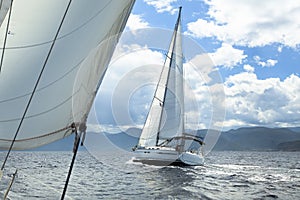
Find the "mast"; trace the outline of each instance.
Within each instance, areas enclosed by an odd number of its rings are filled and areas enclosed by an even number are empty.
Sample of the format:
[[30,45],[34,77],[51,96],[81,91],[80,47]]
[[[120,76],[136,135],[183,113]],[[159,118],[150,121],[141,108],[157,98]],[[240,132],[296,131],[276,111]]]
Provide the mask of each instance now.
[[[176,88],[177,92],[177,94],[183,94],[177,96],[181,99],[178,100],[181,102],[180,107],[180,113],[181,117],[180,118],[179,137],[181,137],[181,140],[179,140],[179,151],[184,151],[185,141],[183,135],[185,131],[185,111],[184,102],[185,104],[184,97],[184,72],[183,63],[182,44],[181,25],[181,17],[178,21],[177,33],[176,54],[176,61],[177,67],[179,74],[179,76],[177,76],[178,80],[176,80],[176,81],[178,85]],[[176,107],[177,109],[179,108],[177,107]],[[177,114],[179,114],[178,111]]]
[[[174,50],[176,46],[177,40],[178,29],[180,22],[181,15],[181,11],[182,7],[180,5],[179,10],[178,17],[176,22],[174,30],[173,35],[169,49],[169,51],[166,57],[166,62],[164,63],[168,63],[168,70],[167,81],[165,87],[163,103],[166,99],[168,86],[172,64],[174,61],[174,57],[178,56],[175,53],[174,55]],[[162,122],[163,112],[161,112],[160,115],[159,125],[156,140],[156,146],[158,145],[160,133]],[[162,104],[162,109],[164,109],[165,105],[165,103]],[[176,69],[176,65],[175,68]],[[176,70],[174,71],[176,72]],[[175,81],[176,83],[176,80]]]
[[[163,126],[162,121],[164,114],[163,109],[166,109],[166,104],[170,105],[169,102],[166,102],[166,99],[173,101],[172,108],[168,110],[174,113],[171,114],[175,116],[175,106],[179,106],[174,104],[176,100],[169,87],[174,87],[175,81],[175,71],[179,71],[176,66],[176,61],[178,56],[176,53],[176,47],[177,43],[181,46],[181,42],[177,42],[178,39],[177,36],[180,26],[181,10],[180,6],[178,15],[172,37],[166,57],[159,79],[150,108],[149,112],[146,119],[139,141],[138,146],[157,146],[160,141],[160,136],[162,130]],[[174,130],[171,131],[174,137]],[[183,92],[178,91],[174,93]],[[180,61],[180,66],[182,63]],[[175,135],[177,131],[176,129]],[[175,117],[178,118],[178,116]],[[179,126],[182,127],[182,125]]]

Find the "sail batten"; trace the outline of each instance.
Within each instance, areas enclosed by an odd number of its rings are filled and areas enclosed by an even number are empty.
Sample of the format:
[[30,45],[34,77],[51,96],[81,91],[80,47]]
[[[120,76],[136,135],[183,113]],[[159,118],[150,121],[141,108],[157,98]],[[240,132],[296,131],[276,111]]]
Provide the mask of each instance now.
[[[28,149],[43,145],[60,139],[72,133],[71,123],[78,125],[85,122],[96,94],[109,62],[115,46],[124,27],[134,2],[133,0],[125,0],[121,2],[116,0],[90,0],[88,3],[84,1],[73,1],[46,65],[45,70],[38,85],[13,148],[18,149]],[[3,62],[3,69],[0,75],[0,148],[5,149],[10,145],[16,128],[22,116],[22,112],[30,95],[36,79],[52,42],[53,37],[68,1],[64,0],[28,0],[24,1],[14,1],[11,18],[12,25],[10,29],[12,34],[8,35]],[[0,28],[0,40],[2,42],[6,24],[5,19]],[[4,50],[1,47],[0,52]]]

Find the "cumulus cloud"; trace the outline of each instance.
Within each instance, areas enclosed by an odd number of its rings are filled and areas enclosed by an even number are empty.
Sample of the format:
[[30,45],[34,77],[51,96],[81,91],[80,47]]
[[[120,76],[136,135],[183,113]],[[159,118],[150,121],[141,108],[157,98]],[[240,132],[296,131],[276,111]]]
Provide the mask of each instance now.
[[129,17],[128,21],[127,22],[126,27],[131,31],[137,30],[138,29],[149,28],[149,23],[144,20],[141,15],[131,14]]
[[[149,49],[148,47],[135,44],[128,45],[120,44],[117,47],[115,52],[100,88],[99,89],[96,100],[96,110],[99,123],[107,128],[111,129],[111,126],[115,126],[117,125],[122,128],[129,128],[125,126],[130,124],[133,126],[142,121],[141,116],[146,113],[147,109],[139,106],[139,112],[135,110],[130,109],[130,101],[140,100],[140,98],[136,98],[132,99],[130,97],[136,97],[133,95],[143,95],[143,93],[136,93],[140,88],[136,88],[136,86],[142,86],[145,84],[151,85],[151,83],[157,82],[161,68],[160,68],[164,60],[163,54],[157,51]],[[152,88],[146,88],[149,95],[153,94]],[[140,102],[132,102],[136,104]],[[141,98],[143,100],[146,98]]]
[[[115,53],[99,91],[96,101],[96,110],[101,127],[91,126],[90,129],[95,131],[101,129],[106,131],[113,132],[114,126],[124,127],[133,126],[140,127],[145,121],[162,66],[164,62],[164,55],[160,52],[149,49],[147,46],[133,45],[119,45]],[[191,129],[212,127],[211,123],[212,119],[216,121],[220,121],[224,120],[212,116],[212,113],[219,109],[217,106],[224,110],[224,91],[222,92],[223,87],[221,77],[208,54],[199,54],[188,60],[184,63],[185,73],[185,106],[187,125],[186,127]]]
[[213,53],[209,53],[209,57],[210,55],[212,59],[216,66],[221,66],[227,68],[233,68],[235,65],[240,64],[243,62],[241,61],[247,57],[247,55],[245,55],[243,50],[236,49],[232,47],[232,45],[224,43],[222,43],[222,46],[216,50],[217,51]]
[[255,71],[254,67],[251,66],[251,65],[245,64],[247,65],[243,65],[245,66],[243,67],[245,71],[250,72],[248,73],[253,73]]
[[256,75],[253,72],[253,67],[245,65],[246,72],[241,73],[230,76],[225,80],[226,108],[227,117],[224,124],[224,125],[230,127],[237,127],[241,125],[246,126],[300,126],[300,77],[293,74],[282,81],[278,78],[258,79]]
[[[186,107],[187,128],[205,128],[220,127],[224,125],[225,129],[230,128],[244,126],[300,126],[300,76],[296,74],[291,75],[282,80],[275,78],[259,79],[255,73],[255,68],[248,64],[243,65],[244,72],[232,75],[227,78],[223,84],[222,80],[215,81],[217,74],[217,68],[215,67],[207,54],[199,54],[184,63],[186,83],[190,92],[185,98],[189,100],[196,100],[196,105],[197,111],[189,102]],[[129,87],[137,82],[142,86],[136,90],[132,91],[122,89],[117,91],[118,95],[116,100],[117,109],[127,108],[117,115],[119,119],[131,117],[129,121],[126,119],[117,126],[128,128],[128,125],[134,126],[140,126],[144,121],[146,117],[154,90],[154,84],[143,85],[146,82],[153,83],[157,82],[160,69],[153,71],[153,68],[148,71],[146,69],[149,64],[154,64],[160,67],[164,59],[162,54],[143,46],[135,45],[125,46],[118,50],[120,56],[115,56],[107,74],[109,81],[103,81],[98,96],[106,102],[104,106],[98,105],[98,109],[105,107],[105,112],[101,113],[101,109],[99,109],[99,115],[103,114],[107,117],[106,110],[111,110],[112,95],[117,85]],[[109,121],[106,128],[100,128],[107,130],[116,126]],[[226,107],[226,118],[224,122],[222,112]],[[134,71],[137,67],[145,66],[142,71]],[[128,92],[132,93],[130,99],[124,99]],[[94,130],[99,130],[99,127],[91,126],[90,128]],[[103,94],[109,96],[106,98]]]
[[258,64],[259,66],[266,67],[272,67],[276,65],[278,61],[277,60],[269,59],[265,61],[262,61],[260,57],[256,55],[256,56],[253,57],[257,65]]
[[173,15],[174,14],[176,13],[177,9],[178,8],[176,8],[171,4],[173,3],[177,1],[178,0],[144,0],[144,2],[145,2],[149,5],[153,6],[156,10],[159,13],[168,12]]
[[279,43],[291,47],[297,47],[300,43],[300,0],[289,0],[285,1],[277,0],[269,0],[265,1],[257,0],[247,1],[233,0],[229,0],[225,2],[221,0],[207,0],[205,1],[209,8],[207,14],[210,18],[209,20],[199,19],[188,24],[188,29],[187,33],[199,38],[206,37],[214,37],[218,40],[234,45],[248,46],[249,47],[262,46],[274,43]]
[[[190,88],[190,93],[185,94],[185,101],[187,105],[185,105],[186,110],[187,114],[186,113],[188,123],[187,127],[209,128],[214,129],[221,129],[225,113],[225,97],[223,83],[222,78],[218,71],[218,69],[213,62],[211,58],[208,54],[199,54],[188,60],[184,64],[185,76],[187,84]],[[198,105],[192,106],[191,99]],[[189,91],[186,88],[185,91]]]

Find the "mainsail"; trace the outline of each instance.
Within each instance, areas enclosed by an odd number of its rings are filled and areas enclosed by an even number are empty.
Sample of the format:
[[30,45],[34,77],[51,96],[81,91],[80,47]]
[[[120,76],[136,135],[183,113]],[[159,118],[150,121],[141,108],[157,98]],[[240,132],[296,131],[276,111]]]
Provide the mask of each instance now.
[[183,70],[182,56],[181,22],[181,9],[180,7],[178,17],[172,37],[171,41],[165,61],[153,99],[148,115],[139,140],[138,146],[155,146],[160,144],[166,140],[183,134],[184,130],[184,117]]
[[[2,6],[0,12],[0,19],[2,23],[0,29],[0,41],[6,40],[6,46],[0,44],[0,53],[3,57],[0,74],[0,149],[8,149],[13,141],[16,130],[21,121],[26,107],[31,96],[34,91],[31,101],[13,146],[13,149],[27,149],[39,146],[64,138],[72,133],[72,124],[78,125],[85,123],[99,85],[102,80],[115,46],[124,27],[135,0],[96,0],[82,1],[56,0],[37,0],[13,1],[10,15],[8,15],[11,1],[1,0]],[[45,68],[41,75],[41,69],[44,64]],[[38,82],[36,90],[33,88]],[[56,40],[53,38],[58,34]],[[40,80],[37,81],[40,74]]]

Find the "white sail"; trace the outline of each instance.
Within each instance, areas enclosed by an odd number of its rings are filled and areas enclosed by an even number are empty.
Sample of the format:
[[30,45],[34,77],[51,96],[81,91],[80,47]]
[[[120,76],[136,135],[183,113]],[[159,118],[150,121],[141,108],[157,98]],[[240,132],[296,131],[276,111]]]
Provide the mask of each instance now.
[[181,32],[181,28],[180,13],[177,21],[174,35],[175,37],[172,59],[170,61],[170,70],[169,77],[165,99],[164,106],[164,111],[162,114],[162,120],[161,129],[159,133],[159,137],[158,144],[165,141],[167,139],[173,138],[175,136],[181,136],[184,131],[184,102],[183,79],[182,46]]
[[183,117],[184,113],[183,104],[183,77],[181,39],[180,30],[181,32],[180,18],[180,14],[179,14],[176,25],[175,30],[172,37],[170,45],[163,68],[154,96],[146,121],[141,134],[138,146],[154,146],[164,141],[177,135],[182,135],[184,127],[183,123],[184,123]]
[[[85,122],[96,93],[98,84],[101,82],[118,38],[124,27],[135,0],[91,0],[87,1],[78,0],[71,3],[62,26],[36,90],[13,147],[13,149],[27,149],[43,145],[65,137],[73,132],[70,126],[73,122],[77,125]],[[13,2],[9,31],[13,34],[8,35],[2,67],[0,74],[0,149],[7,149],[10,145],[30,97],[40,72],[44,64],[55,35],[61,22],[69,1],[65,0],[19,0]],[[4,41],[7,20],[3,20],[0,30],[0,41]]]

